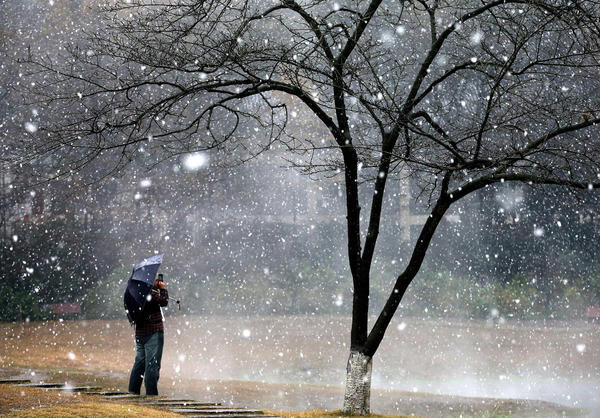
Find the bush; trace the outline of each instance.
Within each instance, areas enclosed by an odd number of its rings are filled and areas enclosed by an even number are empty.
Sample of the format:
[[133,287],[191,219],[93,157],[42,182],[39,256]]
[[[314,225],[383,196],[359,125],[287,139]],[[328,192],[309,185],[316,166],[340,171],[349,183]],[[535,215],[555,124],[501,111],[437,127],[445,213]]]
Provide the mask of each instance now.
[[590,304],[589,289],[596,285],[595,280],[586,281],[587,286],[583,287],[564,280],[555,280],[541,286],[538,281],[520,273],[504,283],[494,281],[478,282],[474,279],[457,277],[448,272],[435,272],[425,268],[412,282],[401,305],[402,313],[417,316],[475,318],[486,319],[502,317],[506,319],[584,319],[585,308]]
[[14,289],[9,287],[3,287],[3,289],[0,293],[0,320],[5,321],[43,320],[48,316],[41,310],[39,305],[37,302],[37,296],[25,290]]
[[131,275],[131,267],[121,266],[112,271],[106,278],[99,279],[86,293],[82,298],[82,312],[86,318],[102,319],[122,319],[126,318],[123,302],[123,298],[128,279]]

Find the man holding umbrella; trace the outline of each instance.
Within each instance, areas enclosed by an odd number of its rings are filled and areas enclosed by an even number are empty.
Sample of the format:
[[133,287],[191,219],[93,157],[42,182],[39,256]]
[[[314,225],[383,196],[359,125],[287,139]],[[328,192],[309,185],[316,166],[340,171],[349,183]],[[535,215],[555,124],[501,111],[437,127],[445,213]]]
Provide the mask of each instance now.
[[131,320],[135,325],[136,355],[129,382],[129,392],[140,394],[142,379],[145,383],[146,395],[158,395],[157,385],[159,376],[164,339],[163,317],[161,307],[167,306],[169,298],[165,283],[162,279],[162,274],[156,274],[162,259],[162,254],[145,260],[135,266],[125,294],[125,307]]

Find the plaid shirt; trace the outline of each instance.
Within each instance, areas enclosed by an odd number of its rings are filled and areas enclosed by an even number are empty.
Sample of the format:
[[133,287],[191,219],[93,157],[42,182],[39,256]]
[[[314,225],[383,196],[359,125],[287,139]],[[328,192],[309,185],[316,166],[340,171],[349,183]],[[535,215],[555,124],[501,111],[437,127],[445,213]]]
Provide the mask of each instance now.
[[151,292],[151,300],[146,305],[140,319],[136,323],[135,336],[136,338],[145,337],[157,332],[163,332],[164,330],[162,314],[160,310],[160,306],[167,306],[169,297],[166,289],[162,290],[154,289]]

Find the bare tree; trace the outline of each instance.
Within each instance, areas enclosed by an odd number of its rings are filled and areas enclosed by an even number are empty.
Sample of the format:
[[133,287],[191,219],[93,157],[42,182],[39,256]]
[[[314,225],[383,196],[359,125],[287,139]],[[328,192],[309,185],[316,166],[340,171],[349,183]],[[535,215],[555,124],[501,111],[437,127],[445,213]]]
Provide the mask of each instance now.
[[[85,43],[65,46],[53,57],[33,53],[25,59],[29,80],[20,84],[33,92],[43,115],[53,115],[23,142],[29,156],[51,155],[62,171],[77,170],[91,160],[116,154],[120,159],[117,169],[138,155],[151,164],[184,152],[217,149],[231,153],[231,159],[243,161],[279,142],[296,154],[289,160],[308,173],[343,173],[345,180],[348,259],[353,282],[353,309],[344,411],[357,414],[369,413],[371,362],[408,287],[421,266],[437,226],[453,203],[469,194],[497,182],[513,181],[531,184],[552,184],[584,189],[597,187],[600,170],[599,105],[600,5],[596,0],[481,0],[346,1],[294,0],[253,2],[240,0],[127,0],[105,8],[98,30],[88,33]],[[431,212],[414,245],[412,256],[398,273],[386,303],[370,330],[368,322],[370,276],[388,178],[409,177],[429,199]],[[299,106],[323,129],[300,134],[288,128]],[[366,224],[361,224],[359,182],[371,183]]]

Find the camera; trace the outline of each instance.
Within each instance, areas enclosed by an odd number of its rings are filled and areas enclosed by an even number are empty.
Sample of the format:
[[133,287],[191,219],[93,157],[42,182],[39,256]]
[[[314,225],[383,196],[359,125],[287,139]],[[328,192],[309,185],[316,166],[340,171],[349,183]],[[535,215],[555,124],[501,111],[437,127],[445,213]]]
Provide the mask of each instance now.
[[162,273],[159,273],[158,276],[158,280],[159,282],[163,282],[164,281],[163,277],[164,277]]

